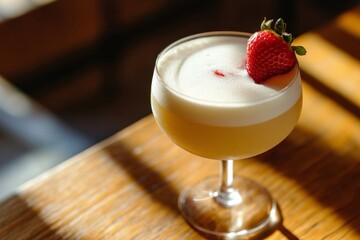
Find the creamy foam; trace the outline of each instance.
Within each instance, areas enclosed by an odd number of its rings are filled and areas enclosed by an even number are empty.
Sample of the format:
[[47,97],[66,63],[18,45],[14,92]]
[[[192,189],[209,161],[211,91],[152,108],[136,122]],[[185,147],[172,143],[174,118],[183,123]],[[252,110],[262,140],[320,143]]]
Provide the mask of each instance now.
[[[284,112],[294,105],[301,95],[301,86],[299,72],[297,66],[290,73],[271,79],[262,84],[256,84],[248,74],[245,68],[246,50],[247,37],[222,35],[224,36],[212,36],[197,38],[187,41],[181,41],[166,49],[158,58],[152,85],[152,94],[160,104],[169,109],[195,121],[211,125],[231,126],[250,125],[271,119]],[[295,82],[291,80],[295,77]]]

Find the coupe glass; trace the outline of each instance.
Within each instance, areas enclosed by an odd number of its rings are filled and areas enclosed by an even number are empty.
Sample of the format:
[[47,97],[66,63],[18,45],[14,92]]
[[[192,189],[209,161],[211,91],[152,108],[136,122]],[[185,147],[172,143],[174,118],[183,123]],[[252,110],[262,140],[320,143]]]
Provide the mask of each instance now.
[[[275,94],[258,98],[245,103],[241,101],[228,103],[209,101],[190,96],[174,88],[164,80],[168,76],[163,76],[163,69],[173,61],[185,62],[188,56],[181,54],[184,45],[196,40],[227,37],[238,38],[239,42],[246,42],[251,34],[239,32],[209,32],[194,35],[178,40],[163,50],[157,58],[151,88],[151,104],[153,113],[158,125],[175,144],[196,155],[211,159],[220,160],[220,176],[209,177],[183,191],[179,196],[178,205],[183,216],[192,227],[209,237],[231,239],[250,239],[261,238],[275,230],[282,219],[277,204],[266,189],[253,181],[233,174],[233,167],[234,161],[255,156],[268,150],[280,143],[294,128],[301,112],[302,99],[300,73],[296,65],[292,79],[284,86],[268,86],[278,88]],[[244,119],[248,122],[239,126],[224,126],[212,123],[212,119],[216,119],[217,123],[236,117]],[[271,109],[272,117],[259,122],[254,120],[263,111]],[[202,116],[210,121],[209,125],[193,120]],[[196,48],[205,48],[203,44],[198,44]],[[171,52],[171,57],[166,56]],[[165,62],[162,58],[168,58]]]

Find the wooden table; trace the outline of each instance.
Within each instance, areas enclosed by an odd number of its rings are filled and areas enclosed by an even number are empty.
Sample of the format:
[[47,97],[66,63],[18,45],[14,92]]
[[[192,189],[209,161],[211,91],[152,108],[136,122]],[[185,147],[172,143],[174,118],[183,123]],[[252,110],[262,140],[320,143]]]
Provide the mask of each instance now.
[[[199,158],[188,153],[176,146],[159,130],[152,116],[148,116],[103,142],[98,144],[24,185],[12,196],[0,203],[0,239],[167,239],[202,239],[202,237],[185,222],[177,210],[177,197],[182,189],[207,176],[218,173],[218,162]],[[329,24],[320,29],[303,35],[297,38],[297,43],[304,45],[308,51],[308,56],[298,58],[303,71],[304,89],[304,105],[301,118],[296,128],[287,139],[271,151],[251,159],[236,162],[235,172],[263,184],[278,201],[284,218],[282,226],[268,239],[360,239],[360,47],[360,7],[342,15]]]

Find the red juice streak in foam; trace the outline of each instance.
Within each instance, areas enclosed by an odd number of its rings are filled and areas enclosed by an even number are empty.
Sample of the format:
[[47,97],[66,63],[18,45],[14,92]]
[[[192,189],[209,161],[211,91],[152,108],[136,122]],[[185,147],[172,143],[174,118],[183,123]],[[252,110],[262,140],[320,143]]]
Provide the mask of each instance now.
[[218,70],[214,70],[214,74],[220,77],[225,77],[225,76],[222,72]]

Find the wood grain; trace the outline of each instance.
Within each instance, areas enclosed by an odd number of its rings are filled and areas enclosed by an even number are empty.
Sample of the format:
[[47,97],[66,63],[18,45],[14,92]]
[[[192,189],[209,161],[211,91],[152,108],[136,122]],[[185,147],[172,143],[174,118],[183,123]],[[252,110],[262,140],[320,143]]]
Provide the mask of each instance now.
[[[24,185],[14,195],[0,203],[0,239],[160,239],[204,239],[185,222],[177,210],[177,199],[180,191],[203,178],[218,173],[218,162],[197,157],[186,152],[176,146],[159,130],[152,116],[148,116],[103,142],[98,144]],[[303,71],[304,106],[301,118],[297,126],[287,139],[270,151],[254,158],[235,162],[235,172],[259,182],[267,188],[277,200],[282,210],[284,224],[267,239],[360,239],[360,160],[359,85],[360,75],[358,71],[359,59],[351,55],[352,71],[344,70],[349,53],[342,52],[346,57],[336,63],[336,67],[328,68],[326,61],[336,61],[323,56],[329,56],[334,46],[322,35],[320,42],[316,31],[298,37],[298,43],[309,46],[309,55],[299,60]],[[338,18],[326,28],[344,26],[344,22],[338,25]],[[324,47],[323,41],[327,41],[333,47]],[[360,8],[352,10],[360,16]],[[322,63],[314,67],[314,63]],[[335,51],[342,51],[340,47]]]

